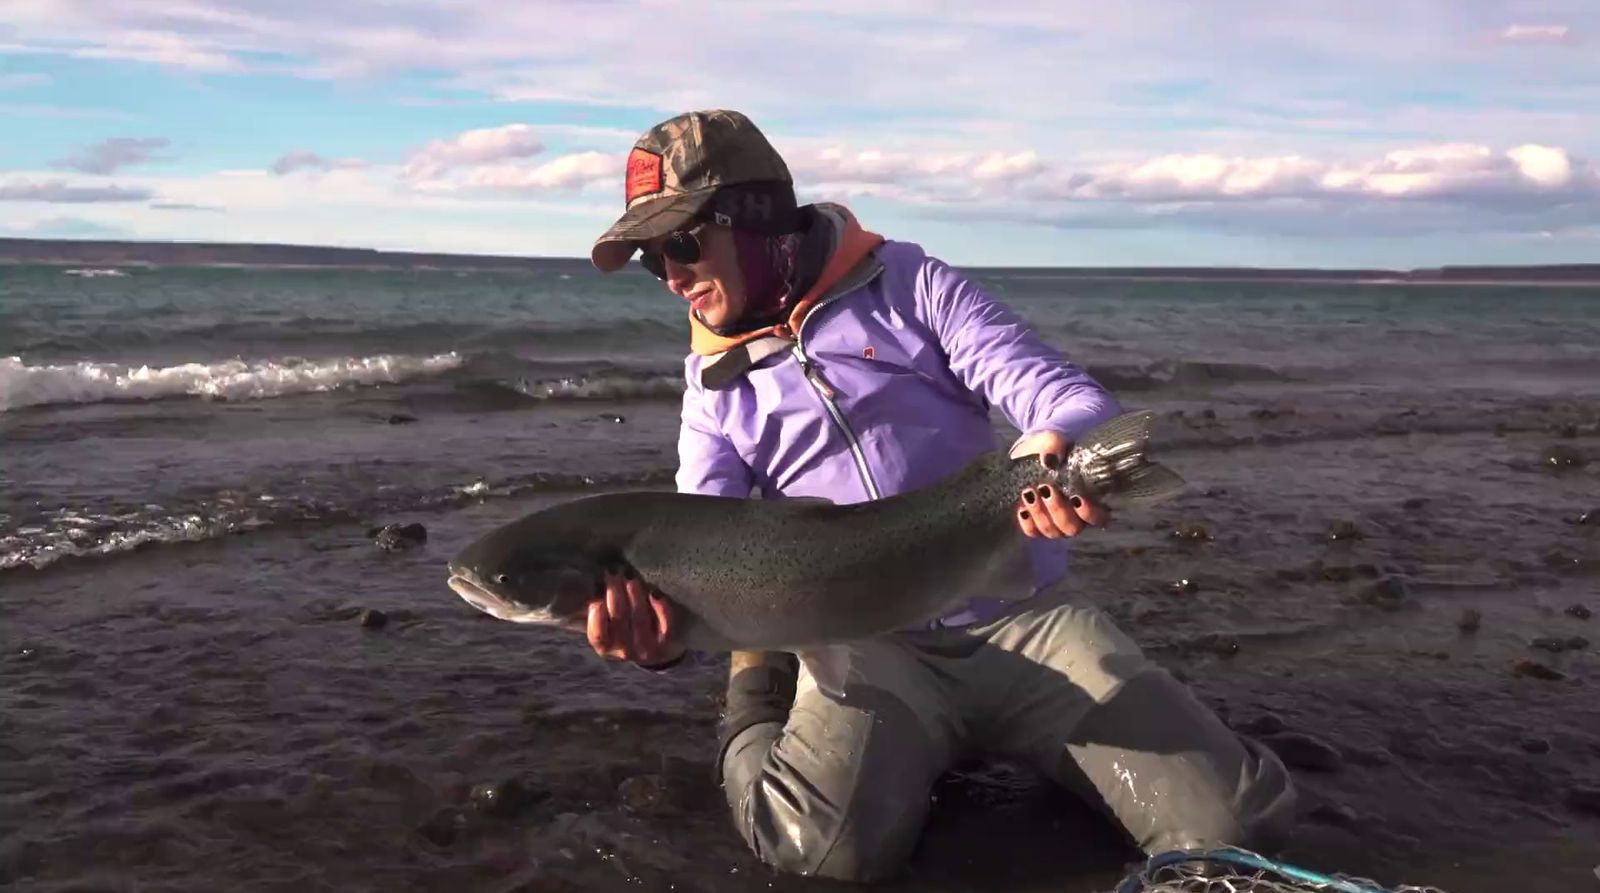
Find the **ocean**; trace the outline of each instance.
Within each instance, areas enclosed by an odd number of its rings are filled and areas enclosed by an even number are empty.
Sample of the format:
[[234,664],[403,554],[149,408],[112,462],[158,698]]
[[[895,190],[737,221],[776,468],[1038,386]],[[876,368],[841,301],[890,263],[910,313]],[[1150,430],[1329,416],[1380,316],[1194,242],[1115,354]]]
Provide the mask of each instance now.
[[[709,771],[719,667],[658,676],[600,662],[577,636],[498,623],[477,613],[444,586],[443,561],[473,535],[540,505],[612,488],[670,487],[686,331],[681,303],[640,270],[603,278],[576,260],[519,272],[123,268],[114,276],[40,266],[0,267],[0,746],[0,879],[13,889],[303,888],[696,889],[818,888],[762,870],[733,835]],[[1571,889],[1593,880],[1600,780],[1600,660],[1587,610],[1600,600],[1600,287],[1507,285],[1090,280],[1044,269],[977,269],[973,275],[1133,408],[1156,409],[1161,455],[1194,484],[1183,498],[1075,541],[1074,585],[1239,722],[1284,726],[1330,747],[1339,767],[1307,770],[1305,861],[1454,890]],[[1059,820],[1094,840],[1068,805],[1011,776],[977,769],[953,777],[912,887],[963,889],[977,876],[1001,889],[1096,889],[1120,867],[1040,858],[1040,837]],[[515,816],[475,811],[472,787],[513,780],[530,794]],[[396,554],[375,547],[370,531],[388,523],[423,523],[427,544]],[[1479,632],[1458,628],[1463,611],[1482,615]],[[389,618],[383,627],[361,625],[368,608]]]

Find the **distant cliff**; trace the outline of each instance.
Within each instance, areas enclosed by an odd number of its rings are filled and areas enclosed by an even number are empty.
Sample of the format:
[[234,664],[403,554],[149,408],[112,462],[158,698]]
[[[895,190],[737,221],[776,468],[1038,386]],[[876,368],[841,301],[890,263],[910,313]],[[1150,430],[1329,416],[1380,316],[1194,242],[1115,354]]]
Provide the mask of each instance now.
[[[453,270],[591,270],[586,258],[555,258],[382,251],[370,249],[267,244],[15,239],[0,238],[0,264],[38,264],[98,267],[135,266],[234,266],[275,268],[440,269]],[[990,268],[1079,278],[1347,281],[1390,281],[1414,283],[1485,282],[1600,283],[1600,263],[1535,266],[1450,266],[1409,270],[1209,267],[1128,267]]]

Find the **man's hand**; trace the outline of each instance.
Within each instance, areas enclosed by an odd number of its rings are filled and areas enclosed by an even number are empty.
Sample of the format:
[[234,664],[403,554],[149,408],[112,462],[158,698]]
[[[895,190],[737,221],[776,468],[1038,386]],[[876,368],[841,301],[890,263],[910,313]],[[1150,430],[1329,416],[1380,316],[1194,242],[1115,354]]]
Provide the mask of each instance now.
[[644,666],[658,666],[676,660],[685,650],[681,644],[671,641],[674,631],[670,603],[645,584],[630,567],[621,574],[608,573],[605,578],[605,595],[589,604],[587,620],[587,638],[596,653],[611,659],[632,661]]
[[[1075,536],[1087,526],[1099,526],[1109,520],[1109,511],[1088,499],[1063,493],[1052,483],[1021,491],[1016,508],[1019,526],[1026,536],[1054,539]],[[1044,431],[1022,440],[1010,452],[1013,457],[1038,454],[1043,465],[1050,470],[1058,469],[1071,449],[1072,443],[1056,432]]]

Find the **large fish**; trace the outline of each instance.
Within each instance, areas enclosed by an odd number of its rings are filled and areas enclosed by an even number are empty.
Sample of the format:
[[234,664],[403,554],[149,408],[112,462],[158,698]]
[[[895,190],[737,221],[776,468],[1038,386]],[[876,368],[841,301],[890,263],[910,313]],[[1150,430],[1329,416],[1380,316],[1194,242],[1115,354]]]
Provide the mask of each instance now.
[[584,628],[588,604],[601,594],[605,570],[629,566],[670,601],[680,641],[697,651],[794,650],[916,627],[953,611],[1024,561],[1027,539],[1017,527],[1016,504],[1021,490],[1050,481],[1066,494],[1081,494],[1109,507],[1152,503],[1176,493],[1185,483],[1176,473],[1149,460],[1149,429],[1152,412],[1122,414],[1080,438],[1058,469],[1045,469],[1037,455],[1014,459],[997,452],[984,455],[935,485],[878,500],[840,506],[818,499],[751,499],[651,491],[604,494],[555,505],[494,529],[459,552],[449,564],[449,585],[474,607],[503,620]]

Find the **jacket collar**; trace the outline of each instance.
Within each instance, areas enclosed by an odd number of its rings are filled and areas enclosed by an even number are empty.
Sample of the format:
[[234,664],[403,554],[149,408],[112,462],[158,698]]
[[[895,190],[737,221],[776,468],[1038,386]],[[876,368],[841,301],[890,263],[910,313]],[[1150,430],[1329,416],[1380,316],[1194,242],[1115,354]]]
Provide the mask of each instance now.
[[828,227],[827,237],[833,241],[832,250],[816,282],[795,306],[785,322],[731,337],[717,335],[689,313],[692,353],[708,358],[701,367],[701,385],[713,389],[724,387],[753,365],[774,354],[793,347],[804,325],[816,310],[872,281],[883,271],[883,265],[873,252],[886,240],[880,235],[864,230],[851,212],[842,206],[831,204],[815,205],[819,214],[818,225]]
[[832,241],[832,249],[816,281],[794,306],[785,322],[733,336],[721,336],[711,331],[690,312],[691,348],[693,353],[705,356],[719,354],[741,344],[768,336],[790,337],[799,330],[807,316],[826,298],[832,296],[840,282],[850,276],[884,239],[881,235],[864,230],[851,212],[842,206],[833,204],[819,204],[814,206],[819,213],[817,225],[827,228],[824,235]]
[[[748,369],[775,354],[793,350],[799,343],[798,335],[784,326],[781,333],[766,334],[743,342],[722,352],[708,356],[700,368],[700,379],[703,387],[713,390],[725,388]],[[802,323],[811,321],[822,308],[870,283],[884,270],[884,264],[878,258],[869,255],[860,262],[854,270],[814,304]]]

